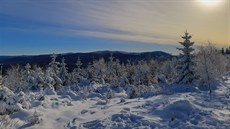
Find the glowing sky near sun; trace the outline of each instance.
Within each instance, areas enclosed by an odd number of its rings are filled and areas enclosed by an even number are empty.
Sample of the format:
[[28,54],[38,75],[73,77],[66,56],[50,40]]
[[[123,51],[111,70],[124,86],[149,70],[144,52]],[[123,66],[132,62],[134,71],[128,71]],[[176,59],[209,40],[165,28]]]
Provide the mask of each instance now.
[[186,29],[193,35],[193,39],[197,44],[201,44],[210,41],[221,47],[230,45],[230,4],[229,0],[221,0],[217,3],[210,3],[206,0],[117,0],[64,0],[47,1],[15,0],[0,0],[0,55],[11,54],[33,54],[59,52],[67,52],[103,50],[143,51],[160,50],[167,51],[174,53],[174,47],[178,42]]

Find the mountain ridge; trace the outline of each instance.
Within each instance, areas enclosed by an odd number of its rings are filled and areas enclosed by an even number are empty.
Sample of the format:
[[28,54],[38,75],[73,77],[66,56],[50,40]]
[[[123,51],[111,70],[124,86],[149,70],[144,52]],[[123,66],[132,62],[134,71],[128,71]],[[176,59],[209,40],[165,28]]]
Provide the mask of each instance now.
[[[148,60],[152,59],[157,60],[165,60],[170,59],[175,56],[168,53],[162,51],[142,52],[135,52],[115,51],[110,51],[106,50],[104,51],[99,51],[89,52],[81,53],[83,52],[73,53],[62,53],[56,54],[57,56],[57,61],[59,61],[60,62],[63,57],[66,59],[66,63],[70,70],[74,68],[78,57],[82,60],[83,67],[87,65],[91,62],[96,59],[97,60],[101,58],[104,58],[108,62],[108,58],[112,55],[115,59],[119,59],[121,63],[127,63],[128,60],[132,62],[136,62],[142,60]],[[40,55],[32,55],[12,56],[0,56],[0,64],[4,65],[5,69],[11,65],[17,64],[21,65],[25,65],[26,63],[35,64],[42,66],[47,66],[50,61],[51,57],[49,57],[53,54],[44,54]]]

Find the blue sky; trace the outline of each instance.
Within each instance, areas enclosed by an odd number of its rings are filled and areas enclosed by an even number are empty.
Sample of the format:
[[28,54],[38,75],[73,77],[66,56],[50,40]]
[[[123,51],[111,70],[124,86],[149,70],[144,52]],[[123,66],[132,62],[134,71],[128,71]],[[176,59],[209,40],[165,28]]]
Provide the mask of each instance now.
[[181,41],[180,37],[187,28],[191,32],[197,45],[205,43],[209,40],[220,47],[229,45],[229,18],[230,16],[229,1],[225,0],[218,0],[222,2],[211,5],[206,4],[200,0],[171,0],[127,0],[123,1],[89,0],[54,0],[43,0],[39,1],[27,0],[0,0],[0,55],[13,55],[36,54],[52,53],[79,52],[85,52],[103,50],[138,51],[156,51],[160,50],[175,54],[177,54],[178,41]]

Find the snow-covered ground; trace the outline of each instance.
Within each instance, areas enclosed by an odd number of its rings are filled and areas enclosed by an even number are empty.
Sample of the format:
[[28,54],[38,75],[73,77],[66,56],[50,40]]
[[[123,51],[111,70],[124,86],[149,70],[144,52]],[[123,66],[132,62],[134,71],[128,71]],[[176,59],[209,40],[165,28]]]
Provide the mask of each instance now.
[[[186,92],[174,90],[167,94],[161,94],[146,98],[124,99],[120,99],[126,96],[125,92],[117,93],[114,98],[106,101],[98,97],[92,97],[85,100],[71,99],[69,95],[46,95],[43,101],[35,100],[32,103],[32,108],[27,110],[23,109],[10,115],[10,116],[16,123],[16,128],[46,129],[62,129],[69,128],[73,129],[78,128],[89,128],[93,129],[98,128],[115,128],[119,129],[124,128],[156,128],[163,129],[174,128],[187,129],[191,128],[208,129],[230,129],[230,77],[223,77],[223,81],[221,81],[211,95],[207,91],[193,90],[190,92]],[[39,121],[39,123],[34,125],[30,124],[34,113],[36,113],[36,117]]]

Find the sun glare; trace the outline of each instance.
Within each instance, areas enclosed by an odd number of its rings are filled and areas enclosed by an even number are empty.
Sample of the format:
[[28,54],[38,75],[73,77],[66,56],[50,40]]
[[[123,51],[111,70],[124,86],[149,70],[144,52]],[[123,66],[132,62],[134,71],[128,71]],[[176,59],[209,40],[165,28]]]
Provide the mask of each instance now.
[[200,0],[198,1],[208,6],[216,5],[222,1],[220,0]]

